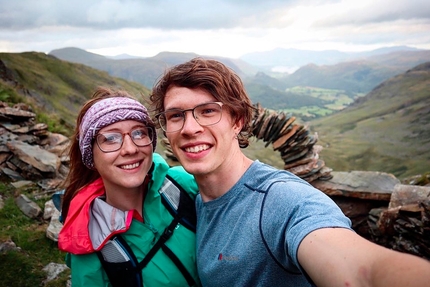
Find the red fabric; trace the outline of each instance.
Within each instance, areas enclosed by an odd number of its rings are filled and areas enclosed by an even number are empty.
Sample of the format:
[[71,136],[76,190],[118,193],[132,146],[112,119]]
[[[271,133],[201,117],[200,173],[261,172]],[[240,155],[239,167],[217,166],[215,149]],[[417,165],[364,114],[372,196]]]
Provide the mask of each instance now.
[[101,196],[105,193],[102,179],[99,178],[78,192],[78,193],[71,201],[66,221],[63,226],[59,234],[58,241],[58,245],[60,250],[69,252],[75,254],[82,254],[94,252],[94,250],[90,239],[88,226],[89,220],[90,205],[95,198]]
[[[96,251],[94,248],[90,238],[89,230],[90,210],[92,202],[98,197],[104,195],[105,191],[103,182],[101,178],[100,178],[81,189],[75,197],[71,201],[66,221],[63,226],[59,234],[58,241],[58,246],[60,250],[72,253],[73,254],[87,254]],[[99,251],[111,236],[118,233],[122,233],[129,229],[130,226],[133,219],[144,221],[137,211],[133,210],[128,213],[125,224],[126,228],[123,230],[116,230],[105,239],[98,249]]]

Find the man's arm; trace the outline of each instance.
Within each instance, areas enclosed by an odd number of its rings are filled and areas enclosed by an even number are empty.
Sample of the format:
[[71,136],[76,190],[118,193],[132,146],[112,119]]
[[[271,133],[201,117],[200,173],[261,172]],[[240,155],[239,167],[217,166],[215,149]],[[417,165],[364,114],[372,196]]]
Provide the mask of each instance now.
[[397,286],[401,287],[410,286],[430,286],[430,261],[411,255],[391,250],[373,243],[367,240],[350,230],[342,228],[323,228],[312,232],[304,238],[299,247],[298,254],[298,259],[301,265],[317,286],[346,286],[350,287],[359,286],[379,286],[383,287],[390,286]]

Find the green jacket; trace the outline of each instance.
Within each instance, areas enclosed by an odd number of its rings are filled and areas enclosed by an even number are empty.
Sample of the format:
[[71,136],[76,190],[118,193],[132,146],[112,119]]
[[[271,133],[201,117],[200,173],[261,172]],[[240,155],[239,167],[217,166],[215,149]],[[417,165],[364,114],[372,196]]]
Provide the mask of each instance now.
[[[173,218],[161,202],[159,190],[167,173],[194,198],[199,192],[193,176],[189,174],[181,167],[170,167],[160,155],[154,153],[153,159],[154,163],[152,174],[152,179],[149,183],[149,190],[146,196],[143,210],[145,222],[137,220],[127,212],[124,213],[124,223],[119,230],[113,231],[95,244],[88,236],[91,213],[90,211],[100,192],[100,182],[95,182],[84,188],[91,190],[81,190],[71,203],[71,207],[78,204],[79,208],[75,210],[70,209],[69,214],[59,237],[59,249],[69,252],[66,261],[72,272],[72,287],[103,286],[111,286],[108,278],[102,267],[95,250],[100,250],[107,239],[116,233],[120,233],[130,246],[138,260],[141,261],[161,235],[166,227],[170,224]],[[173,262],[160,249],[142,271],[144,286],[187,286],[186,280]],[[181,225],[178,225],[166,245],[173,251],[196,281],[198,286],[200,286],[196,268],[195,233]],[[99,193],[90,189],[97,189]],[[82,194],[81,198],[77,197]]]

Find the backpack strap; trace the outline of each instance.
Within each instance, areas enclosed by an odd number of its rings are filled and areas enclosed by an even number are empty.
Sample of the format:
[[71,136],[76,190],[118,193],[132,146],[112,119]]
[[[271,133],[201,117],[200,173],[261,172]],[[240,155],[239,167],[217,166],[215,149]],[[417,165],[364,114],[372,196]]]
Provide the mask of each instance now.
[[108,241],[102,249],[96,253],[107,275],[112,286],[115,287],[127,286],[134,287],[143,287],[143,280],[141,270],[138,266],[138,261],[130,247],[124,239],[118,234]]
[[143,287],[142,271],[160,249],[168,256],[177,267],[184,277],[190,286],[194,286],[195,282],[193,278],[186,268],[179,259],[165,244],[172,235],[179,222],[194,233],[196,229],[196,213],[194,201],[188,193],[170,176],[167,175],[159,191],[161,196],[162,203],[172,216],[173,220],[165,229],[160,237],[142,261],[138,262],[132,250],[123,238],[119,235],[114,236],[111,240],[108,241],[101,251],[96,252],[109,279],[113,287],[122,286],[136,286]]
[[186,268],[175,254],[165,245],[161,246],[161,247],[163,251],[174,263],[181,272],[184,277],[186,280],[189,286],[195,286],[196,284],[193,278]]
[[179,218],[174,218],[173,220],[168,227],[167,226],[163,233],[158,240],[147,254],[143,260],[138,263],[138,266],[141,271],[149,262],[158,251],[172,235],[174,230],[179,222]]
[[169,176],[167,174],[162,186],[159,191],[161,196],[161,200],[163,204],[169,212],[174,218],[170,224],[165,229],[159,239],[140,263],[139,261],[139,268],[143,269],[158,251],[172,235],[177,225],[180,223],[195,233],[196,215],[194,201],[186,191],[174,180]]
[[[171,236],[179,223],[193,232],[196,233],[196,224],[197,220],[195,202],[191,197],[173,178],[168,175],[167,174],[162,186],[159,191],[162,199],[162,203],[174,218],[170,225],[165,230],[156,245],[161,241],[162,241],[157,250],[161,247],[164,253],[168,256],[181,272],[189,286],[194,286],[196,283],[191,275],[176,255],[164,244]],[[154,250],[156,246],[154,245],[150,252]],[[149,253],[148,253],[144,260],[148,257]],[[154,253],[155,256],[156,251]]]
[[160,190],[159,190],[163,204],[169,212],[174,218],[179,217],[179,222],[184,226],[190,230],[195,233],[196,229],[197,218],[195,204],[195,200],[183,189],[181,185],[176,182],[171,176],[167,175]]

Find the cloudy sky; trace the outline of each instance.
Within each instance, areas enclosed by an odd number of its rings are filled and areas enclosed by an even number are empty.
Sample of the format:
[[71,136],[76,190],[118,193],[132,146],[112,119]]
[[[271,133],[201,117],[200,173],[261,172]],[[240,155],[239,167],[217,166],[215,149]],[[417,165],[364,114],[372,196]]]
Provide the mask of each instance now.
[[267,51],[277,48],[291,48],[313,50],[363,51],[383,47],[403,45],[424,49],[430,49],[430,0],[424,0],[217,0],[76,0],[72,1],[54,0],[0,0],[0,52],[16,52],[31,51],[48,52],[52,50],[67,47],[78,47],[94,53],[113,56],[125,53],[138,56],[149,57],[163,51],[180,52],[194,52],[198,54],[237,58],[247,53],[259,51]]

